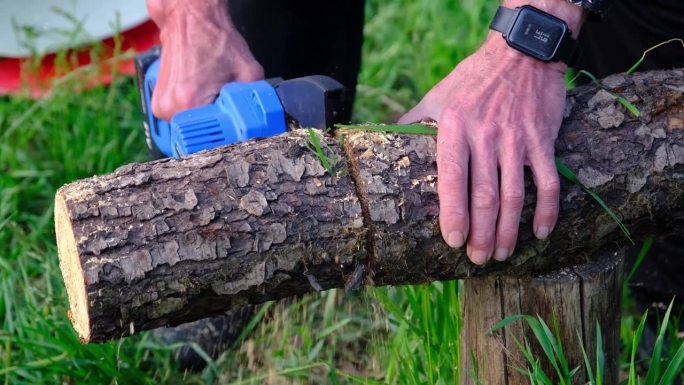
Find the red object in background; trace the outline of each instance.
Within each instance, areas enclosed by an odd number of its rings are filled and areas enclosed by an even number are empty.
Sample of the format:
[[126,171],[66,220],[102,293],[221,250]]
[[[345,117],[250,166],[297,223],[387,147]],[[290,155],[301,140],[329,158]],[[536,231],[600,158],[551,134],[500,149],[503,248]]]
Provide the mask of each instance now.
[[[24,91],[28,88],[30,97],[38,98],[49,91],[52,81],[67,74],[56,65],[56,54],[48,54],[41,60],[39,69],[31,69],[31,58],[0,58],[0,95],[17,94]],[[121,33],[121,53],[131,49],[137,52],[145,51],[159,43],[159,32],[153,21],[149,20],[139,25]],[[118,64],[118,72],[124,74],[131,75],[135,74],[134,60],[130,59],[118,62],[114,60],[108,61],[113,55],[115,47],[114,37],[103,40],[101,46],[97,48],[98,54],[97,62],[106,63],[96,78],[88,77],[89,85],[110,83],[113,65]],[[70,66],[72,71],[92,63],[91,55],[95,52],[91,47],[67,51],[67,58],[75,53],[77,66]]]

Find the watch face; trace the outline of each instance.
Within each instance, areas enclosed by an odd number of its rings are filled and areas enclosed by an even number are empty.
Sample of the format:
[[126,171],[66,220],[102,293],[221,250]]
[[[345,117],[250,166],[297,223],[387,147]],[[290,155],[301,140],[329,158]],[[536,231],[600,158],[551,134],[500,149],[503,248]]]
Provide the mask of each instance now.
[[518,15],[507,36],[508,43],[517,48],[541,60],[549,61],[553,59],[562,38],[567,30],[567,25],[561,20],[537,10],[524,7],[519,9]]

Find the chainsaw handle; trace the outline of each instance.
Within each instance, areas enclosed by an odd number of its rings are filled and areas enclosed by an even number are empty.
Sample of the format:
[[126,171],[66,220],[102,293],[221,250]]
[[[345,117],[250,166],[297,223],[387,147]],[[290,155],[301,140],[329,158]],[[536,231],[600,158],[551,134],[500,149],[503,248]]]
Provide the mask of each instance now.
[[160,48],[156,47],[136,57],[136,69],[142,110],[145,118],[144,124],[149,148],[155,157],[181,157],[192,153],[258,137],[268,137],[286,132],[285,113],[272,84],[280,83],[282,79],[276,79],[246,83],[234,82],[225,84],[217,97],[211,104],[190,109],[176,113],[169,122],[156,117],[152,111],[152,98],[156,84],[160,61]]

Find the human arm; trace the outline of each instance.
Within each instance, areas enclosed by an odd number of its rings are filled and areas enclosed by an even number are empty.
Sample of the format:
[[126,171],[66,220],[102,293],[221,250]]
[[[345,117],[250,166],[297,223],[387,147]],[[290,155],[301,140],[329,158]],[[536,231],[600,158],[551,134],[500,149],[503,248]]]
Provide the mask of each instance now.
[[159,28],[162,49],[160,69],[152,100],[152,109],[156,117],[168,120],[177,112],[204,104],[208,104],[215,98],[223,84],[232,81],[255,81],[263,78],[263,70],[250,51],[248,46],[231,21],[225,0],[186,1],[182,0],[146,0],[150,16]]
[[[557,219],[559,204],[559,179],[554,162],[554,144],[562,119],[565,100],[564,72],[567,66],[560,62],[544,63],[510,48],[498,32],[490,32],[480,49],[460,63],[450,74],[430,91],[417,106],[399,120],[404,123],[428,119],[437,121],[439,127],[437,141],[438,189],[440,200],[440,226],[444,238],[451,247],[460,247],[467,243],[466,253],[474,263],[484,264],[493,256],[498,260],[506,260],[512,253],[516,243],[524,196],[523,165],[531,167],[537,189],[537,203],[533,225],[536,236],[543,240],[552,230]],[[585,16],[585,10],[562,0],[504,0],[502,5],[511,8],[529,4],[564,20],[576,37]]]

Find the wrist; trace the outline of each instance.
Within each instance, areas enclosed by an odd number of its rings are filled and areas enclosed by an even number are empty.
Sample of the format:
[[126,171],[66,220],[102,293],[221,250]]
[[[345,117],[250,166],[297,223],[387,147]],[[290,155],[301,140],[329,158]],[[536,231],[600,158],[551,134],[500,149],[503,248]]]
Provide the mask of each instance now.
[[[570,41],[567,32],[571,31],[575,37],[584,19],[585,11],[581,8],[563,0],[503,0],[501,9],[497,13],[489,34],[481,49],[485,56],[489,56],[488,60],[501,62],[506,65],[514,65],[518,68],[528,68],[536,71],[564,73],[567,67],[565,63],[571,61],[572,52],[567,51],[568,44],[577,44]],[[523,36],[520,24],[529,23],[523,35],[527,36],[530,28],[535,22],[530,20],[528,15],[533,11],[525,10],[525,6],[529,6],[549,15],[557,20],[551,22],[549,33],[554,33],[565,36],[557,43],[554,51],[548,51],[554,46],[536,50],[527,46],[529,38]],[[510,29],[510,41],[505,32],[506,28]],[[564,43],[565,51],[559,49]],[[543,32],[547,26],[540,26]],[[563,22],[566,26],[562,27]]]
[[557,75],[564,76],[567,66],[563,61],[553,62],[544,62],[523,53],[509,46],[498,31],[490,31],[485,41],[478,51],[483,55],[488,62],[497,63],[506,66],[512,66],[523,69],[528,69],[537,73],[544,73],[550,75]]

